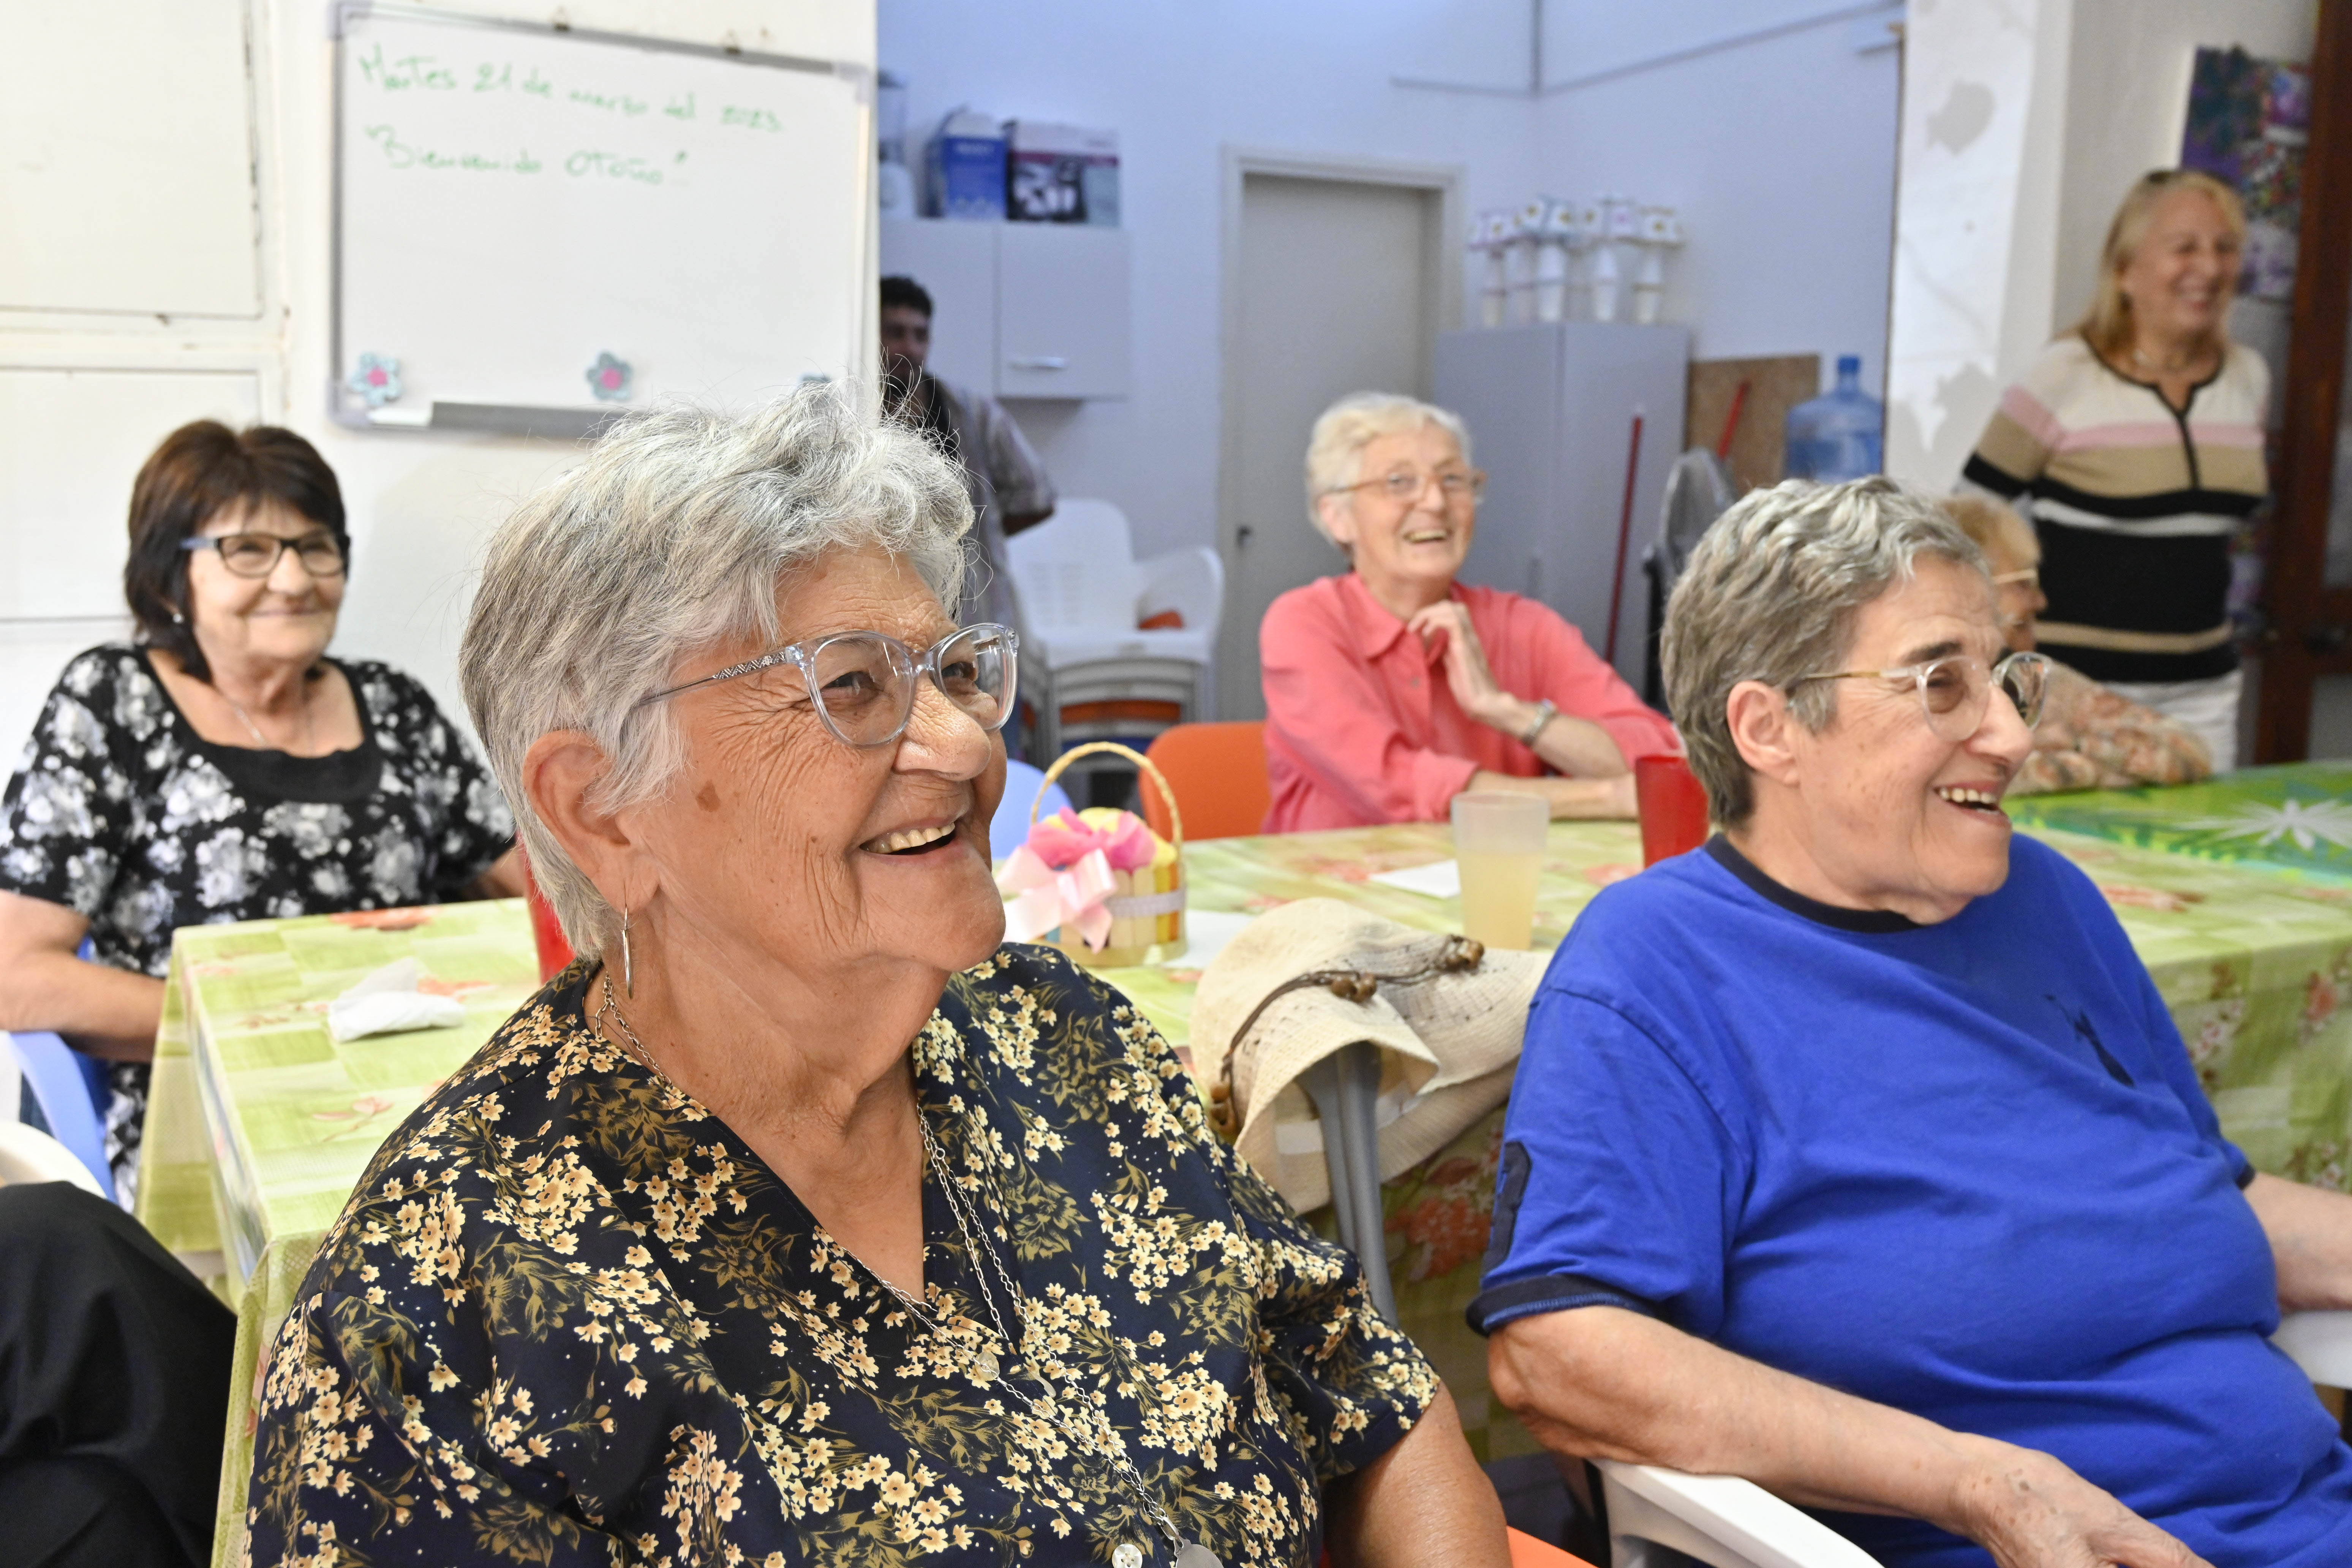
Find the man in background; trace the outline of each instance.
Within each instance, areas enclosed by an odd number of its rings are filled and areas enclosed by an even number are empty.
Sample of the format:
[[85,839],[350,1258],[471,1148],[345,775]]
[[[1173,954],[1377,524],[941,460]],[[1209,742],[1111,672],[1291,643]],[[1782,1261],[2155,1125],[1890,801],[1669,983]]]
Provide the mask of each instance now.
[[1008,575],[1004,538],[1043,521],[1052,514],[1057,497],[1041,462],[1009,415],[994,398],[941,382],[926,370],[934,306],[929,293],[910,277],[890,276],[880,279],[880,341],[885,408],[889,415],[928,432],[961,470],[972,502],[978,569],[970,574],[960,616],[962,625],[991,621],[1022,630],[1024,626]]

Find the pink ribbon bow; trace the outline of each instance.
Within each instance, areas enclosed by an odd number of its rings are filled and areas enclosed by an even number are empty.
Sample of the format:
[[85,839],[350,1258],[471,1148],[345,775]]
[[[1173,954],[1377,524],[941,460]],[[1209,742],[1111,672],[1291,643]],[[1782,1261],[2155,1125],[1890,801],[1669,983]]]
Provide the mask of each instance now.
[[1152,864],[1159,844],[1143,821],[1132,813],[1119,812],[1113,827],[1097,827],[1066,807],[1035,823],[1030,829],[1025,843],[1047,867],[1059,869],[1072,866],[1091,850],[1101,850],[1114,871],[1129,872]]
[[1089,849],[1064,869],[1055,869],[1026,844],[1015,849],[995,879],[1000,890],[1014,895],[1006,905],[1006,937],[1013,942],[1033,942],[1059,926],[1073,925],[1091,951],[1100,952],[1106,945],[1114,921],[1104,902],[1118,885],[1110,863],[1102,848]]

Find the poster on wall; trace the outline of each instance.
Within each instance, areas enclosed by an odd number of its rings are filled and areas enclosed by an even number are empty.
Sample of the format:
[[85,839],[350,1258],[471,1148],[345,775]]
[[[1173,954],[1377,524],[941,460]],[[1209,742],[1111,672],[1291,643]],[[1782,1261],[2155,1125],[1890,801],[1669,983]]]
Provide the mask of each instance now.
[[2303,65],[2257,58],[2235,47],[2196,51],[2179,165],[2212,174],[2240,193],[2249,226],[2240,292],[2253,298],[2284,303],[2292,295],[2300,221],[2301,168],[2307,138],[2311,97],[2309,70]]

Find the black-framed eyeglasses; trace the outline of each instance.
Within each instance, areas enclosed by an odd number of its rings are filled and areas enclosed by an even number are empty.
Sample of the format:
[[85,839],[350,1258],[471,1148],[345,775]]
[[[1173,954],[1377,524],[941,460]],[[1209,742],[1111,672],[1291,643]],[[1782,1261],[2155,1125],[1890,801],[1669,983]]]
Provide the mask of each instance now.
[[1015,708],[1018,637],[1003,625],[983,624],[961,629],[919,654],[898,638],[875,631],[850,631],[782,647],[690,682],[650,694],[636,705],[640,708],[713,683],[747,679],[760,687],[782,679],[804,690],[828,731],[845,744],[864,749],[896,742],[909,723],[918,680],[927,676],[950,702],[989,731],[1002,728]]
[[268,533],[243,532],[214,536],[192,536],[180,542],[183,552],[216,550],[225,568],[236,576],[263,580],[270,575],[287,550],[295,552],[306,571],[315,578],[341,577],[346,568],[344,554],[331,534],[320,532],[292,540]]
[[1984,720],[1993,689],[1998,685],[2030,731],[2038,721],[2043,703],[2050,659],[2036,652],[2011,653],[1990,667],[1974,656],[1955,656],[1888,669],[1816,673],[1800,677],[1789,683],[1788,690],[1812,680],[1877,679],[1915,684],[1929,727],[1942,739],[1959,742],[1975,733]]
[[1387,475],[1333,489],[1329,493],[1349,493],[1370,489],[1376,489],[1392,502],[1407,507],[1418,501],[1432,481],[1437,485],[1443,502],[1449,506],[1479,500],[1488,479],[1484,471],[1465,468],[1442,470],[1433,473],[1403,468]]

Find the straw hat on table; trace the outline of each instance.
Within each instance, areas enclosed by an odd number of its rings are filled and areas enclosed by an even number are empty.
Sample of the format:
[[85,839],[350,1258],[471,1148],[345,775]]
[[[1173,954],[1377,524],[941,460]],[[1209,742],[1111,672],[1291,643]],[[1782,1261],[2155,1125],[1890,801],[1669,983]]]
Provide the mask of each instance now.
[[1532,996],[1549,959],[1546,954],[1479,949],[1463,939],[1411,929],[1335,900],[1309,899],[1287,903],[1251,923],[1216,956],[1201,978],[1191,1019],[1195,1070],[1238,1118],[1237,1151],[1302,1213],[1330,1201],[1329,1180],[1313,1107],[1297,1081],[1314,1064],[1350,1044],[1366,1040],[1381,1049],[1380,1172],[1387,1181],[1429,1157],[1507,1097]]

